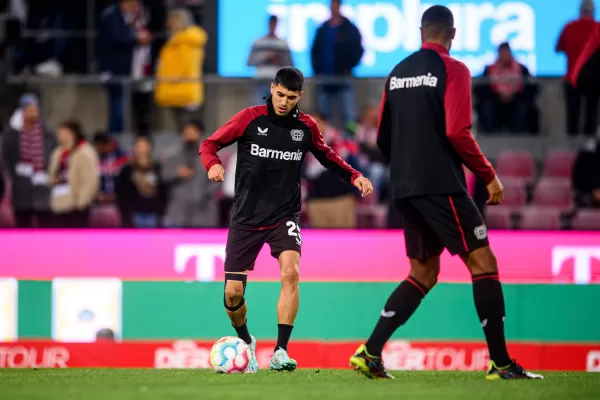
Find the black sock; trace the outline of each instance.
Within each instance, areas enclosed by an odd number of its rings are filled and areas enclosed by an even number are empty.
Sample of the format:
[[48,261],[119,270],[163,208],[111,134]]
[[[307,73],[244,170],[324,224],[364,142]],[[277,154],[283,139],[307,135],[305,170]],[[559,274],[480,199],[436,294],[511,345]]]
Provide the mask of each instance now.
[[370,355],[380,357],[385,344],[396,330],[408,320],[418,307],[428,290],[420,283],[413,278],[409,276],[394,291],[388,299],[381,316],[372,334],[366,343],[367,351]]
[[287,348],[293,328],[293,326],[292,325],[282,324],[278,324],[278,336],[277,343],[275,347],[275,351],[276,351],[280,348],[286,351],[287,351]]
[[234,327],[239,338],[243,340],[248,344],[251,344],[252,339],[251,338],[247,325],[247,320],[244,324],[239,327]]
[[487,273],[472,277],[473,285],[473,290],[475,305],[479,319],[483,328],[488,347],[490,358],[499,367],[508,366],[511,362],[506,345],[504,327],[505,306],[502,287],[497,273]]

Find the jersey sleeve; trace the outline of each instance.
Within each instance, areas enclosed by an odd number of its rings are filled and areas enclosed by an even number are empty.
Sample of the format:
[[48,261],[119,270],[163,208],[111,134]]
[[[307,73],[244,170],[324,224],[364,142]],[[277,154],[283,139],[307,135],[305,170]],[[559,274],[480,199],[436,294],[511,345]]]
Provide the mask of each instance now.
[[391,117],[389,105],[387,98],[387,94],[386,90],[387,86],[387,81],[381,97],[380,103],[377,132],[377,145],[387,162],[389,163],[391,151]]
[[307,124],[310,130],[312,139],[311,152],[322,165],[343,179],[353,184],[356,179],[362,175],[361,173],[353,168],[347,163],[332,149],[324,141],[320,131],[316,122],[314,119],[310,118]]
[[222,164],[217,154],[219,150],[232,144],[238,140],[244,133],[248,125],[255,117],[250,109],[244,109],[235,115],[226,123],[210,136],[202,141],[199,148],[199,153],[202,164],[207,171],[215,164]]
[[453,61],[446,64],[447,70],[446,88],[444,95],[445,116],[446,124],[446,133],[452,145],[466,166],[477,176],[483,180],[487,184],[491,182],[495,177],[495,172],[490,163],[482,152],[471,131],[472,123],[471,80],[470,72],[464,64]]

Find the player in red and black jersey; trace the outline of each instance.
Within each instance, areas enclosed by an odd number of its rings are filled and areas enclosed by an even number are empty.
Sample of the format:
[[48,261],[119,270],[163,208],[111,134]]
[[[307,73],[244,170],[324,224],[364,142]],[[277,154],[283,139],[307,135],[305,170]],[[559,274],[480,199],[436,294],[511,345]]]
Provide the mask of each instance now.
[[471,132],[471,81],[469,69],[462,63],[450,57],[449,52],[455,33],[452,12],[444,6],[432,6],[422,16],[422,48],[398,64],[388,78],[381,102],[378,138],[378,146],[390,165],[390,178],[396,205],[403,222],[407,254],[410,260],[411,272],[392,294],[385,305],[378,323],[368,341],[358,349],[349,362],[370,378],[394,378],[385,370],[381,357],[384,345],[396,330],[408,320],[437,281],[440,268],[440,255],[444,249],[462,258],[472,275],[475,306],[484,331],[491,359],[487,379],[542,378],[526,371],[509,358],[504,335],[504,321],[505,311],[502,287],[499,279],[497,262],[487,240],[487,232],[482,216],[467,192],[463,164],[486,182],[490,196],[488,204],[500,204],[504,198],[502,186],[489,162],[482,153]]
[[287,346],[299,306],[298,271],[302,240],[298,220],[301,207],[300,179],[302,164],[307,153],[311,152],[321,164],[361,191],[363,196],[373,193],[371,182],[350,166],[325,143],[314,119],[309,115],[298,111],[297,104],[303,95],[304,75],[296,68],[286,67],[279,70],[271,86],[271,95],[264,105],[247,108],[237,114],[210,137],[203,141],[200,147],[200,157],[210,180],[221,183],[224,179],[224,170],[217,155],[219,150],[235,142],[238,147],[235,182],[235,193],[231,223],[226,246],[225,273],[225,308],[239,337],[251,345],[253,356],[250,372],[256,372],[258,368],[254,354],[256,342],[249,332],[246,323],[247,306],[244,297],[247,275],[254,267],[255,261],[264,244],[269,243],[272,256],[278,260],[281,272],[282,289],[277,306],[278,322],[278,341],[269,367],[273,370],[295,370],[296,362],[287,355]]

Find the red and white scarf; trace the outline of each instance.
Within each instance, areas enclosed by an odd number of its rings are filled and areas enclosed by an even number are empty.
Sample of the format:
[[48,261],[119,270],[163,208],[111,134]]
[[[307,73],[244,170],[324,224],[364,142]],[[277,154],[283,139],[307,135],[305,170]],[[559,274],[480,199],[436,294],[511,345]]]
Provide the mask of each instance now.
[[72,149],[64,149],[60,155],[58,171],[57,172],[58,184],[64,184],[68,182],[68,176],[69,162],[72,154],[81,146],[85,143],[85,141],[81,141],[75,145]]
[[491,82],[493,91],[500,94],[508,94],[512,95],[521,91],[523,87],[522,69],[520,64],[515,59],[508,65],[497,62],[491,65],[489,69],[489,75]]
[[20,133],[20,161],[23,163],[32,165],[34,172],[44,171],[45,167],[44,134],[40,123],[36,123],[31,128],[23,128]]

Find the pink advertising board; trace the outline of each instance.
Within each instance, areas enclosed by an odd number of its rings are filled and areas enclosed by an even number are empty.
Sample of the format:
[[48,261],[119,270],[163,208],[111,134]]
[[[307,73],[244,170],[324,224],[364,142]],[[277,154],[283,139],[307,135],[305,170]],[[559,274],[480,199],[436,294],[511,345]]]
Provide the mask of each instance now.
[[[0,231],[0,277],[15,277],[19,279],[51,279],[57,277],[116,277],[126,280],[163,280],[210,281],[223,279],[223,261],[225,256],[226,230],[146,230],[31,231]],[[492,231],[489,238],[499,262],[501,279],[508,283],[574,283],[581,284],[600,283],[600,233],[556,232]],[[405,253],[403,231],[329,231],[303,230],[303,253],[300,267],[301,279],[305,281],[399,281],[409,273],[409,263]],[[470,282],[470,276],[459,258],[443,253],[440,280],[444,282]],[[259,256],[250,280],[278,280],[278,267],[266,244]]]

